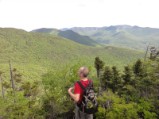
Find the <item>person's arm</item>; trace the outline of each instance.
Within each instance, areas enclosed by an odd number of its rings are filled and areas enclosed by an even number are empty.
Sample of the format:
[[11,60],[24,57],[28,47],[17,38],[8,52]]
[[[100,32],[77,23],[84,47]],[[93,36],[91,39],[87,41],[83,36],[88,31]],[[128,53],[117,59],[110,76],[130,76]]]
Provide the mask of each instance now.
[[74,88],[75,87],[72,87],[68,89],[68,92],[72,99],[76,102],[78,102],[80,98],[80,94],[73,94],[72,91]]

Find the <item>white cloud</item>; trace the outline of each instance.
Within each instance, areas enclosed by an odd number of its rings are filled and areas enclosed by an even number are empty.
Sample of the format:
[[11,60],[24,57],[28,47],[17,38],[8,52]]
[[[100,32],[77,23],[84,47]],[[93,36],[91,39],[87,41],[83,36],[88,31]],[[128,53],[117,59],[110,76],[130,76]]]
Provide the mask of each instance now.
[[159,27],[158,20],[159,22],[159,17],[158,13],[159,9],[158,4],[158,0],[2,0],[0,3],[0,27],[11,27],[22,28],[27,30],[31,30],[36,28],[45,27],[60,28],[64,27],[83,26],[106,26],[111,25],[124,24],[144,26],[155,27]]

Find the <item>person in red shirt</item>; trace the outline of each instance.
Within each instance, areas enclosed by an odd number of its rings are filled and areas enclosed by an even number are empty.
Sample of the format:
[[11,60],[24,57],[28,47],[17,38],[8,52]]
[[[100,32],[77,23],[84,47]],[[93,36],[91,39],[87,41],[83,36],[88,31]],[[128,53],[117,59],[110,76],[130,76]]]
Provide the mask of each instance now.
[[[88,114],[84,112],[81,111],[78,105],[82,102],[83,95],[84,91],[83,90],[77,82],[76,82],[74,86],[74,87],[69,88],[68,91],[69,94],[71,98],[75,101],[76,105],[75,115],[75,119],[93,119],[93,114]],[[88,68],[86,67],[81,67],[78,72],[78,76],[79,74],[80,81],[84,87],[87,87],[89,83],[90,80],[89,80],[87,76],[88,76],[89,72]]]

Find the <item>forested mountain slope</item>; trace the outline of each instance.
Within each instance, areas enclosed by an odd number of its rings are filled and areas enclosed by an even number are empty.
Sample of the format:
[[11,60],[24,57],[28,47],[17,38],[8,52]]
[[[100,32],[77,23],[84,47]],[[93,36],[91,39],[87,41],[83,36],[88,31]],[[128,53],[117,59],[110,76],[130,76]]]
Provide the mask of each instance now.
[[[143,56],[144,55],[140,52],[133,50],[114,47],[109,46],[107,47],[92,47],[84,45],[82,45],[72,41],[56,35],[43,34],[39,33],[27,32],[23,30],[8,28],[1,28],[0,31],[0,65],[2,69],[7,70],[8,70],[8,61],[10,60],[14,67],[21,69],[23,73],[28,79],[31,77],[32,80],[33,76],[35,78],[39,78],[41,74],[42,73],[46,72],[50,67],[52,71],[53,70],[58,70],[58,68],[65,66],[69,63],[73,62],[77,63],[82,60],[84,64],[91,65],[93,64],[93,61],[96,56],[100,56],[106,63],[111,65],[114,64],[121,66],[127,64],[136,59]],[[28,72],[30,76],[29,77],[28,76]]]

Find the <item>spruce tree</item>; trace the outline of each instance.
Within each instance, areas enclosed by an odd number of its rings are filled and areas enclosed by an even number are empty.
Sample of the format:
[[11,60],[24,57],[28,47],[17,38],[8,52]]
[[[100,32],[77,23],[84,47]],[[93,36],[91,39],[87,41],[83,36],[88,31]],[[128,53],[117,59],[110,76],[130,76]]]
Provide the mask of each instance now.
[[113,89],[112,88],[112,72],[110,68],[111,67],[106,66],[104,70],[104,71],[102,79],[102,88],[105,90],[109,88]]
[[125,66],[124,69],[124,75],[123,73],[122,77],[124,81],[124,85],[129,84],[131,82],[132,76],[132,72],[130,67],[129,66]]
[[114,94],[116,90],[117,92],[118,88],[120,88],[121,80],[119,73],[119,72],[116,67],[117,66],[113,66],[112,69],[112,90]]
[[99,78],[100,70],[102,70],[104,66],[104,62],[98,57],[96,57],[95,60],[94,65],[96,69],[97,75],[98,79]]
[[134,65],[133,67],[133,71],[136,77],[137,76],[142,77],[144,75],[143,72],[143,63],[139,58]]

